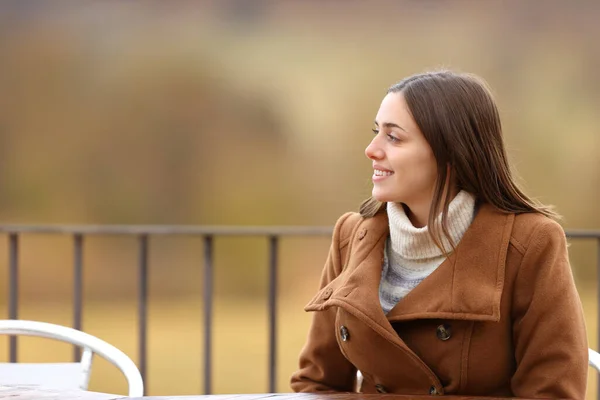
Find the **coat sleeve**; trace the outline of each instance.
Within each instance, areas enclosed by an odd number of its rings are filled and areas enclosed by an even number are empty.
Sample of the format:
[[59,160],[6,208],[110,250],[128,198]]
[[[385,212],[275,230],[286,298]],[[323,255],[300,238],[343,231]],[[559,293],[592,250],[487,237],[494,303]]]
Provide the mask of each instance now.
[[536,228],[524,254],[513,294],[513,336],[515,351],[516,371],[511,380],[512,391],[516,397],[529,398],[550,398],[585,399],[588,365],[588,346],[582,305],[574,281],[568,258],[567,246],[564,232],[558,223],[547,219]]
[[[352,391],[356,374],[356,369],[341,353],[336,337],[335,327],[336,307],[331,307],[322,311],[313,312],[313,316],[307,340],[299,356],[299,369],[291,376],[291,389],[296,392],[347,392]],[[321,275],[319,290],[323,288],[339,275],[343,268],[351,233],[358,215],[353,213],[347,213],[338,219],[334,231],[329,254]]]

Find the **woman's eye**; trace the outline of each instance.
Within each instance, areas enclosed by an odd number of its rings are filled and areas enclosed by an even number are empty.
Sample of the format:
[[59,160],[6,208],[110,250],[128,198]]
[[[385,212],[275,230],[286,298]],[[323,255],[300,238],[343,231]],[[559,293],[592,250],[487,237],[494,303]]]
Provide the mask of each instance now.
[[379,132],[379,130],[374,128],[373,127],[372,131],[376,136]]
[[396,137],[390,134],[387,135],[387,136],[389,140],[395,143],[400,141],[401,140]]

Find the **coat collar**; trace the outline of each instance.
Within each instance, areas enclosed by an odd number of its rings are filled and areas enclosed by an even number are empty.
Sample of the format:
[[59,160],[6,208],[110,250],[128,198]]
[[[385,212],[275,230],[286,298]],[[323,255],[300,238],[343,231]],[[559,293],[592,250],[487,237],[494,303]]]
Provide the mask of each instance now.
[[500,321],[500,304],[504,281],[506,256],[515,214],[501,213],[485,202],[479,208],[478,213],[455,250],[430,276],[425,279],[394,307],[386,316],[383,312],[379,300],[379,285],[381,277],[384,247],[389,231],[387,215],[382,213],[372,218],[363,219],[358,231],[363,234],[354,235],[350,243],[350,256],[344,271],[317,294],[305,309],[311,311],[323,309],[333,305],[343,307],[354,313],[361,314],[381,325],[389,325],[388,321],[397,321],[417,319],[454,319],[488,321]]

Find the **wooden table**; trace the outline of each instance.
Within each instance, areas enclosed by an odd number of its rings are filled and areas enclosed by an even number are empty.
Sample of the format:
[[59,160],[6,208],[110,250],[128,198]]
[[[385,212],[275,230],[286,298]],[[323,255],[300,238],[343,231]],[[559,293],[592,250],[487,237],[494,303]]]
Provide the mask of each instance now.
[[[326,394],[284,393],[244,394],[210,395],[172,396],[148,396],[136,398],[118,395],[77,390],[62,390],[43,388],[36,386],[0,386],[0,400],[126,400],[432,400],[438,396],[426,396],[422,395],[414,396],[387,394],[358,394],[348,393]],[[505,400],[508,398],[489,398],[462,396],[443,396],[443,400],[467,400],[472,399]]]
[[371,394],[349,393],[328,394],[290,393],[267,393],[265,394],[242,394],[220,395],[177,396],[153,396],[137,398],[126,398],[129,400],[191,400],[434,400],[439,397],[440,399],[447,400],[524,400],[526,399],[508,398],[493,398],[489,397],[457,396],[405,395],[383,394]]
[[419,395],[372,394],[348,393],[327,394],[307,393],[267,393],[263,394],[241,394],[219,395],[176,396],[154,396],[135,398],[127,398],[127,400],[220,400],[434,400],[439,397],[440,399],[447,400],[525,400],[527,399],[507,398],[477,397],[471,396],[441,396]]

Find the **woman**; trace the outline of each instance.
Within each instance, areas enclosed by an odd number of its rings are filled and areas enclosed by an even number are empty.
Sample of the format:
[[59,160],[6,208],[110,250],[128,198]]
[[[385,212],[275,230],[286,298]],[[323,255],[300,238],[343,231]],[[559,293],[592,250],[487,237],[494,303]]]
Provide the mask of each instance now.
[[389,89],[375,118],[374,138],[365,150],[374,167],[372,197],[363,203],[359,213],[346,213],[337,222],[319,290],[304,310],[314,312],[308,339],[300,355],[299,370],[292,375],[291,386],[295,392],[354,391],[358,371],[363,378],[360,390],[365,393],[432,394],[584,399],[588,365],[587,341],[582,308],[570,268],[564,232],[551,209],[528,198],[517,186],[511,176],[504,147],[498,110],[484,81],[472,75],[443,71],[410,76]]

